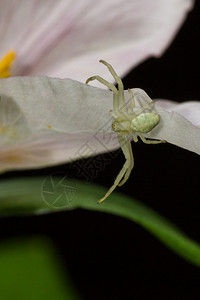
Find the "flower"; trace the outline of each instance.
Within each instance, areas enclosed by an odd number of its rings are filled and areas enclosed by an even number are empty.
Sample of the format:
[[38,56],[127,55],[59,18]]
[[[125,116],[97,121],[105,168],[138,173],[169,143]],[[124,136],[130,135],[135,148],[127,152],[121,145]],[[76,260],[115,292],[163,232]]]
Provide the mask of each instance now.
[[[89,0],[74,1],[70,0],[47,1],[29,0],[1,0],[0,5],[1,14],[0,19],[0,36],[1,40],[0,53],[0,58],[11,53],[16,56],[12,65],[11,74],[15,76],[30,75],[44,75],[54,77],[75,79],[84,82],[94,71],[105,79],[109,78],[108,72],[97,63],[102,58],[117,67],[118,75],[122,77],[135,66],[150,56],[160,56],[172,40],[185,19],[188,12],[193,6],[193,0],[170,0],[166,1],[154,0],[143,1],[137,0],[103,0],[96,2]],[[8,55],[12,63],[14,57]]]
[[[25,75],[45,75],[57,77],[70,77],[77,80],[84,81],[95,72],[106,79],[110,80],[108,71],[97,63],[100,58],[104,58],[116,67],[118,75],[123,75],[143,60],[152,55],[157,56],[161,55],[177,32],[187,13],[193,4],[193,0],[174,0],[166,1],[161,4],[159,0],[150,0],[146,3],[136,0],[100,1],[94,5],[93,1],[80,1],[76,3],[71,1],[35,1],[11,0],[1,2],[5,17],[1,17],[1,46],[0,53],[3,58],[0,64],[0,77],[18,76],[0,79],[0,173],[9,170],[43,167],[71,161],[81,158],[109,151],[119,147],[111,128],[111,119],[109,112],[112,108],[112,92],[92,87],[71,79],[60,79],[41,76],[21,76]],[[185,119],[174,112],[169,113],[156,104],[155,108],[161,116],[162,121],[155,129],[145,136],[157,139],[162,139],[192,151],[199,153],[198,141],[200,130]],[[169,126],[173,123],[176,129],[175,133],[169,131]],[[190,132],[190,139],[184,136],[185,132]],[[125,98],[128,102],[128,93]]]
[[[71,162],[77,159],[113,150],[119,147],[116,137],[111,128],[112,118],[109,113],[112,108],[112,91],[97,88],[69,79],[60,79],[45,77],[13,77],[0,80],[0,93],[1,97],[0,108],[0,131],[1,135],[0,142],[0,172],[16,169],[35,168],[48,166],[66,162]],[[197,153],[200,154],[200,131],[195,120],[190,118],[194,124],[174,111],[180,111],[178,103],[171,113],[162,109],[158,101],[155,105],[154,109],[161,116],[161,120],[158,126],[144,136],[156,139],[166,140],[171,143]],[[140,96],[144,97],[144,92],[139,89],[135,89],[135,95],[136,107],[139,106],[138,100]],[[200,103],[197,102],[195,107],[189,103],[187,104],[191,112],[193,108],[200,113]],[[130,100],[127,90],[125,94],[126,101]]]

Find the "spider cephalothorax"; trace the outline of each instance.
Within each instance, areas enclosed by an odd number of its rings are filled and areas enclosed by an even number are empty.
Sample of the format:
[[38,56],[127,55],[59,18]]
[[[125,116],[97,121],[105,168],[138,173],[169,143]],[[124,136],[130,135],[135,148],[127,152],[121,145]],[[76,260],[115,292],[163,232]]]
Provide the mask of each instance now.
[[[117,185],[121,186],[126,182],[129,177],[134,165],[133,155],[131,146],[130,135],[132,135],[134,142],[138,142],[138,135],[144,143],[149,144],[156,144],[165,142],[167,141],[147,140],[143,135],[143,133],[146,133],[152,130],[160,121],[160,117],[158,114],[151,112],[146,112],[147,109],[150,109],[154,102],[153,101],[147,102],[138,110],[134,110],[135,106],[134,92],[132,90],[128,89],[130,96],[130,104],[127,108],[125,101],[124,94],[124,90],[123,83],[114,70],[111,65],[103,60],[100,60],[109,70],[118,85],[118,90],[115,86],[99,76],[93,76],[87,79],[86,83],[93,80],[97,80],[106,86],[113,91],[113,111],[110,112],[113,117],[112,126],[113,131],[117,132],[117,137],[121,148],[125,156],[126,160],[120,172],[116,178],[112,187],[108,191],[105,196],[98,201],[99,204],[106,199],[110,195]],[[145,92],[141,90],[143,94],[142,98],[144,99],[146,94]]]

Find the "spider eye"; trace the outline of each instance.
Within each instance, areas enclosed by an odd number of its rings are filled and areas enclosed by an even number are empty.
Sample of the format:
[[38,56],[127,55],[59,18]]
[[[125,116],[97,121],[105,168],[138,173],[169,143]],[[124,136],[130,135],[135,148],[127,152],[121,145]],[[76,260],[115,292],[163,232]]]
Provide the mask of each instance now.
[[112,121],[112,129],[113,131],[117,131],[117,127],[116,122],[115,120],[113,123]]

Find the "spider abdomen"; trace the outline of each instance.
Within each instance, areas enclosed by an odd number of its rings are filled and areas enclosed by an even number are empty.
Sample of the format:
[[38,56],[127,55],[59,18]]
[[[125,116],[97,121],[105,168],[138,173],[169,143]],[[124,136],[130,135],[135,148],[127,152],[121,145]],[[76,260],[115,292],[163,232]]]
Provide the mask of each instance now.
[[138,132],[145,133],[150,131],[158,124],[160,120],[160,116],[158,114],[152,113],[142,113],[133,119],[131,123],[131,128],[134,132]]

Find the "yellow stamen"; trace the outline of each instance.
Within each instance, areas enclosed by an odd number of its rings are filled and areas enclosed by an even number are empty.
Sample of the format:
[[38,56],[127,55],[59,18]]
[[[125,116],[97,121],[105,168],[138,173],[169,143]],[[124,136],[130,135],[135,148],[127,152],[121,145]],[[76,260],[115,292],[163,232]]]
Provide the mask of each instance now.
[[4,78],[9,77],[11,76],[10,69],[13,62],[16,56],[16,53],[13,51],[8,52],[5,56],[4,56],[0,62],[0,78]]

